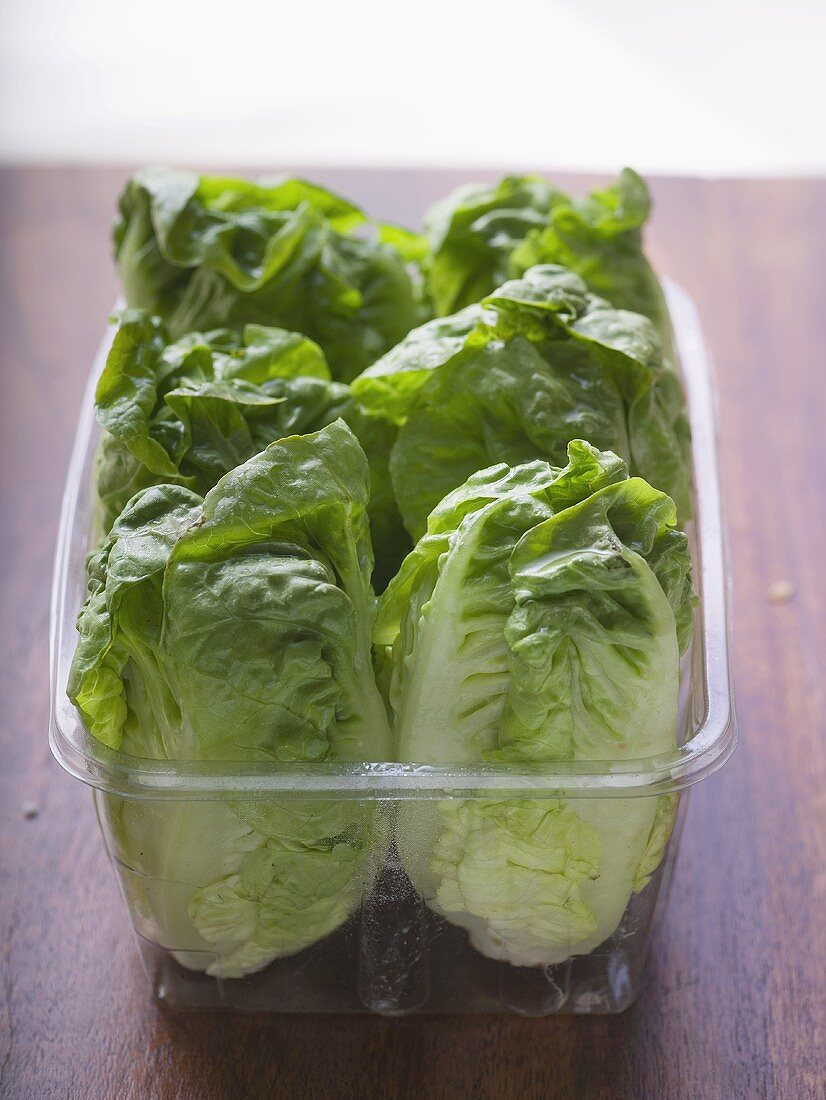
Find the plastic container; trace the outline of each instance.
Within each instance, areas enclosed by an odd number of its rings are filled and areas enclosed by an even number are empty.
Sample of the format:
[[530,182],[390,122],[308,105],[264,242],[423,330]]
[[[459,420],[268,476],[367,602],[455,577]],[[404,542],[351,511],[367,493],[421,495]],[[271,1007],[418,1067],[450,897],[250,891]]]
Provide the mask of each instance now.
[[[87,390],[67,479],[55,564],[53,597],[50,744],[64,769],[93,788],[100,822],[155,994],[174,1007],[227,1007],[275,1012],[512,1012],[539,1017],[556,1012],[609,1013],[626,1009],[639,991],[652,927],[663,907],[676,854],[688,787],[719,769],[734,749],[736,738],[727,646],[725,547],[721,519],[710,367],[693,304],[678,287],[667,288],[690,405],[697,493],[696,516],[689,530],[699,595],[695,639],[683,665],[678,747],[664,756],[620,763],[453,767],[405,765],[182,764],[136,759],[107,749],[88,737],[64,690],[76,640],[75,619],[85,591],[85,562],[92,526],[91,466],[97,442],[91,393],[109,345],[101,347]],[[661,809],[680,803],[676,824],[660,865],[643,889],[633,893],[617,928],[591,952],[548,966],[517,966],[488,957],[474,947],[467,932],[434,914],[405,875],[398,851],[418,841],[408,830],[410,804],[461,799],[470,805],[498,800],[570,800],[574,811],[583,799],[622,800],[604,804],[652,818],[658,797],[674,795]],[[202,829],[204,838],[219,835],[220,822],[231,811],[249,819],[264,802],[308,814],[328,812],[332,803],[360,828],[364,853],[341,902],[350,915],[330,935],[245,977],[234,977],[232,961],[209,950],[188,921],[188,905],[199,884],[198,867],[173,874],[166,866],[183,828]],[[211,850],[210,859],[234,856]]]

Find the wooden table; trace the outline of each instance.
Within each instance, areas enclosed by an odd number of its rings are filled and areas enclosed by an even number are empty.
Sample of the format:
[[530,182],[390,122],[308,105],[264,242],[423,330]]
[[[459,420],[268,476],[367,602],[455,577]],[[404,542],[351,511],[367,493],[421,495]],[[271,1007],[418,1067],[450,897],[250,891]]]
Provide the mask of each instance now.
[[[802,1099],[826,1096],[824,1027],[826,983],[826,725],[823,687],[826,627],[826,183],[658,180],[650,249],[659,267],[684,285],[698,303],[718,369],[722,450],[734,575],[735,667],[742,744],[726,770],[694,790],[669,912],[655,940],[649,987],[633,1010],[615,1018],[418,1018],[177,1016],[152,1004],[97,830],[89,792],[58,769],[47,749],[47,636],[50,571],[60,498],[82,386],[116,288],[106,235],[123,171],[11,168],[0,173],[2,386],[0,457],[2,554],[2,693],[0,941],[3,971],[0,1023],[1,1094],[9,1098],[225,1098],[517,1098]],[[462,172],[317,172],[382,215],[415,223],[424,205],[462,180]],[[794,588],[790,601],[771,602],[768,586],[787,579]]]

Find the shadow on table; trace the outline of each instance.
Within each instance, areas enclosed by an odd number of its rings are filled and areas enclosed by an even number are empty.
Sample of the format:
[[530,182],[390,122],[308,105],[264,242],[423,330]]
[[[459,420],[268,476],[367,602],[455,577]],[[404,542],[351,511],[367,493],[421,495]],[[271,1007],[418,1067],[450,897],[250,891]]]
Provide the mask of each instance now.
[[415,1016],[393,1019],[365,1016],[250,1016],[206,1012],[187,1014],[158,1010],[157,1032],[158,1044],[165,1048],[178,1083],[176,1097],[237,1100],[260,1097],[318,1100],[333,1096],[338,1100],[442,1100],[510,1100],[542,1100],[612,1096],[611,1081],[632,1081],[644,1049],[656,1043],[657,1028],[655,999],[648,990],[637,1005],[621,1016],[562,1016],[539,1019],[499,1016]]

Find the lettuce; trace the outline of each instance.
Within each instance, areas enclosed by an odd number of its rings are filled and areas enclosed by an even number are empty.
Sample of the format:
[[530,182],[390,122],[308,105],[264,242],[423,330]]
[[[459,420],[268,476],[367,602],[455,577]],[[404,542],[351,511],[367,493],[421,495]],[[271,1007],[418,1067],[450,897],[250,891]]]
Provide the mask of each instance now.
[[392,245],[354,232],[368,227],[367,219],[356,206],[320,187],[296,178],[257,182],[156,168],[140,171],[128,182],[119,201],[119,215],[114,228],[115,253],[128,305],[163,317],[174,339],[188,332],[227,327],[238,329],[249,323],[283,327],[307,335],[324,349],[335,378],[347,381],[396,343],[418,320],[417,294],[401,253]]
[[582,278],[560,266],[540,265],[498,288],[482,302],[448,318],[431,321],[414,331],[352,383],[353,394],[369,412],[401,425],[390,455],[390,474],[402,518],[414,539],[423,535],[428,514],[446,494],[474,472],[498,461],[516,465],[536,457],[563,463],[568,440],[581,437],[626,459],[632,470],[675,498],[682,520],[691,511],[690,436],[681,381],[664,354],[654,326],[644,316],[613,308],[590,292]]
[[[387,759],[392,753],[385,709],[373,677],[369,642],[376,603],[370,585],[372,558],[367,517],[368,468],[359,443],[343,423],[337,422],[315,434],[283,438],[227,475],[203,498],[185,486],[164,484],[143,490],[132,499],[89,565],[89,593],[78,621],[79,638],[68,689],[90,732],[101,742],[130,756],[175,761],[346,761]],[[126,866],[133,904],[160,943],[173,949],[184,964],[225,976],[241,976],[300,949],[336,928],[357,904],[366,880],[373,812],[363,804],[301,801],[130,804],[108,798],[106,810],[118,859]]]
[[641,230],[650,213],[650,197],[644,181],[630,169],[624,169],[614,184],[577,201],[536,176],[506,177],[494,186],[467,184],[433,206],[426,217],[430,250],[424,262],[428,289],[437,315],[450,314],[487,296],[497,285],[537,264],[560,264],[579,274],[591,289],[616,307],[643,314],[655,324],[667,349],[672,346],[672,329],[661,287],[642,251]]
[[310,338],[281,329],[248,324],[238,336],[229,330],[190,334],[170,343],[163,321],[142,311],[126,311],[122,316],[96,392],[96,413],[104,432],[96,464],[96,482],[104,531],[108,530],[135,492],[156,484],[180,484],[205,495],[222,476],[283,436],[311,433],[341,417],[354,430],[368,457],[372,485],[368,510],[377,558],[376,583],[383,587],[410,547],[390,486],[389,455],[397,433],[391,420],[370,416],[353,397],[347,385],[332,381],[324,353]]
[[[604,761],[631,759],[668,751],[675,739],[680,650],[688,644],[693,600],[687,539],[676,528],[674,502],[639,478],[630,478],[618,457],[574,440],[564,469],[537,460],[514,468],[501,465],[475,474],[436,507],[423,536],[381,599],[374,635],[395,720],[400,759],[425,763]],[[633,890],[642,886],[657,864],[669,831],[655,799],[450,800],[403,807],[396,840],[411,879],[434,911],[469,931],[472,942],[484,954],[522,966],[551,965],[594,949],[616,930]]]
[[514,274],[511,262],[512,251],[532,232],[542,231],[553,208],[565,202],[567,196],[539,176],[508,176],[493,186],[470,183],[461,186],[449,195],[433,204],[425,215],[426,234],[429,247],[424,259],[427,288],[438,316],[448,315],[482,299],[493,289]]
[[[94,471],[104,538],[92,555],[68,691],[91,737],[124,758],[167,761],[170,773],[241,766],[400,760],[422,764],[539,766],[580,761],[607,773],[616,762],[667,752],[675,742],[680,657],[692,638],[694,603],[687,539],[677,525],[691,515],[690,441],[682,385],[670,361],[671,331],[661,289],[640,248],[650,198],[642,181],[627,169],[613,186],[576,201],[539,177],[508,177],[493,187],[470,185],[436,205],[427,216],[427,237],[372,222],[349,201],[304,180],[258,182],[154,169],[133,176],[121,197],[114,245],[127,301],[95,397],[102,436]],[[327,936],[348,919],[369,887],[389,841],[372,802],[315,800],[297,790],[260,801],[100,797],[100,806],[138,929],[189,968],[240,978]],[[633,892],[644,889],[663,858],[677,809],[674,798],[496,798],[481,790],[471,797],[401,802],[394,841],[410,879],[436,914],[467,931],[478,951],[517,966],[549,966],[594,949],[618,929]]]

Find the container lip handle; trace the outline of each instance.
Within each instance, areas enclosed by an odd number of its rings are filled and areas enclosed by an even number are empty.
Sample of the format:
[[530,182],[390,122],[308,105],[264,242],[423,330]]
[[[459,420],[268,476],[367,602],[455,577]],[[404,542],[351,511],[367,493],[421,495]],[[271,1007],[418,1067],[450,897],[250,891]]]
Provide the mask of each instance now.
[[53,569],[50,626],[50,751],[68,773],[101,791],[134,798],[172,800],[243,798],[356,799],[486,798],[515,796],[640,797],[679,791],[713,774],[731,757],[738,739],[729,657],[729,584],[726,571],[727,551],[719,476],[713,372],[694,301],[671,280],[663,280],[687,393],[691,426],[696,515],[695,564],[700,583],[699,633],[702,644],[702,682],[704,710],[691,737],[670,752],[639,760],[555,762],[551,764],[437,765],[379,762],[304,764],[140,760],[92,741],[65,695],[60,660],[68,624],[66,606],[72,538],[77,535],[80,494],[87,476],[94,423],[94,392],[115,334],[111,325],[98,350],[86,386],[65,486]]
[[700,590],[699,622],[704,660],[702,664],[704,694],[706,707],[702,722],[684,747],[691,748],[692,759],[688,767],[690,782],[695,782],[716,770],[730,757],[736,747],[738,736],[730,659],[731,618],[730,578],[727,572],[728,542],[720,478],[717,407],[713,382],[714,368],[704,339],[697,309],[691,297],[676,283],[665,279],[664,285],[668,307],[674,323],[681,368],[686,385],[691,427],[697,534],[695,568],[699,568]]

